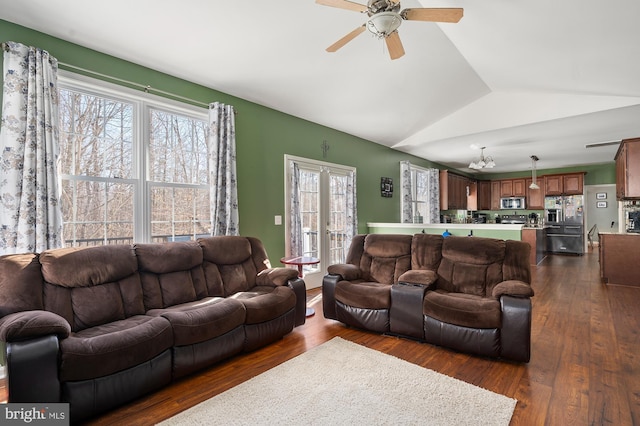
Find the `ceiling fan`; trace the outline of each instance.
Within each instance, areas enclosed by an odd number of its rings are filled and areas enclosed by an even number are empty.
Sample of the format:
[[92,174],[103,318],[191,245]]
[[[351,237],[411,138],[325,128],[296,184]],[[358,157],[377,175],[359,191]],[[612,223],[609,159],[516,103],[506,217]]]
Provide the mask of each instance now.
[[369,0],[366,5],[346,0],[316,0],[317,4],[355,11],[367,14],[369,18],[364,24],[349,33],[327,48],[326,52],[335,52],[367,29],[379,38],[384,38],[392,60],[402,57],[405,52],[397,31],[403,20],[457,23],[463,16],[463,8],[408,8],[401,11],[400,0]]

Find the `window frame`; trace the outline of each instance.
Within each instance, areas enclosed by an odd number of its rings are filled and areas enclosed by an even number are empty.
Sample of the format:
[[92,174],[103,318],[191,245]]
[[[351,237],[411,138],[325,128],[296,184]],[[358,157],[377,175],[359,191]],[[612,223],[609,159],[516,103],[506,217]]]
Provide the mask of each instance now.
[[129,103],[133,106],[132,133],[132,177],[128,179],[93,177],[60,174],[60,178],[81,181],[92,181],[126,183],[133,185],[133,242],[151,242],[151,189],[155,187],[204,188],[210,188],[210,184],[194,184],[167,182],[150,182],[149,142],[151,133],[151,110],[155,110],[188,117],[208,123],[208,109],[133,89],[128,87],[63,70],[59,70],[58,79],[58,89],[77,91],[92,96],[106,98],[119,102]]

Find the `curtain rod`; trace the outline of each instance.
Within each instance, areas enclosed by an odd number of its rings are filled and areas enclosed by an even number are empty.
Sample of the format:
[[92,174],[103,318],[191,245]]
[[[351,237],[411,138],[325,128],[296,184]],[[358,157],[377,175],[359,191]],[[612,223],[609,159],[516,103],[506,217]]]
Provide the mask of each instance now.
[[209,104],[204,102],[185,97],[177,94],[154,88],[152,86],[143,84],[112,76],[95,71],[62,62],[58,62],[59,66],[69,70],[73,70],[88,74],[92,76],[97,76],[138,88],[147,93],[161,94],[166,96],[208,108]]
[[[150,86],[108,75],[98,72],[59,61],[58,65],[66,69],[78,71],[83,73],[121,83],[138,88],[148,93],[163,95],[170,97],[174,99],[180,100],[203,107],[208,108],[210,104],[182,96],[177,94],[154,88]],[[0,45],[3,51],[7,51],[9,50],[8,46],[4,41]],[[234,114],[237,114],[237,112],[234,107]]]

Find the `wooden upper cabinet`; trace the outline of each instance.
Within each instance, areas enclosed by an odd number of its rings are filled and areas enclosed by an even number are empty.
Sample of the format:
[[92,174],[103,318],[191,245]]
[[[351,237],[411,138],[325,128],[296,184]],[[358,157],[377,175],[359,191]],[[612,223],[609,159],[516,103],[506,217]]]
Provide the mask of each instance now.
[[584,175],[583,173],[579,173],[575,174],[569,174],[563,175],[563,190],[565,195],[580,195],[584,193],[583,187]]
[[553,175],[549,176],[544,176],[544,187],[546,195],[562,195],[563,188],[561,175]]
[[584,172],[565,174],[551,175],[544,175],[544,192],[546,196],[559,195],[582,195],[584,192]]
[[513,181],[511,180],[501,180],[500,183],[500,196],[503,197],[509,197],[513,196]]
[[491,210],[498,210],[500,209],[501,187],[501,182],[497,180],[493,180],[495,181],[491,181]]
[[478,210],[492,210],[492,200],[491,185],[491,181],[478,181],[477,186],[477,190]]
[[544,190],[544,185],[539,185],[542,183],[539,179],[537,182],[540,187],[539,189],[533,189],[529,188],[532,182],[532,178],[527,178],[525,182],[527,192],[526,201],[526,208],[534,210],[540,210],[544,209],[544,199],[545,195]]
[[440,170],[440,210],[458,210],[477,209],[476,190],[474,186],[476,182],[464,177],[450,173],[446,170]]
[[519,178],[517,179],[510,179],[500,180],[500,197],[522,197],[526,196],[525,178]]
[[526,183],[524,178],[520,179],[514,179],[512,180],[513,192],[512,196],[522,197],[526,196],[527,192],[526,190],[527,188]]
[[640,199],[640,138],[623,140],[615,157],[616,165],[616,194],[618,199]]

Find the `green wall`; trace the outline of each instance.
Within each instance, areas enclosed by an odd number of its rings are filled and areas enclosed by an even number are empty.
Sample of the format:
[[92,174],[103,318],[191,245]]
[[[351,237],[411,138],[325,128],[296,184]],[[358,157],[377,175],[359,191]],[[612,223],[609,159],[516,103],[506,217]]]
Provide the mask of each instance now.
[[[399,161],[406,160],[423,167],[443,167],[436,164],[345,133],[297,118],[221,92],[64,41],[30,29],[0,20],[0,41],[13,41],[46,49],[61,62],[117,78],[123,79],[205,103],[217,101],[233,105],[237,109],[236,126],[237,162],[240,220],[240,232],[244,235],[256,236],[263,241],[274,265],[279,265],[277,259],[284,255],[285,239],[284,226],[274,226],[274,215],[286,215],[284,209],[284,155],[286,154],[357,167],[357,200],[359,232],[367,232],[366,222],[400,222],[400,203],[398,187],[400,180]],[[585,184],[615,183],[615,168],[612,160],[611,164],[578,168],[587,172]],[[381,198],[379,187],[380,177],[391,177],[397,187],[392,198]],[[331,146],[325,159],[322,154],[321,145],[324,140]],[[488,179],[513,177],[503,174],[482,176]],[[563,169],[552,173],[577,170]],[[514,177],[527,175],[525,171]],[[540,175],[551,171],[540,171]]]

